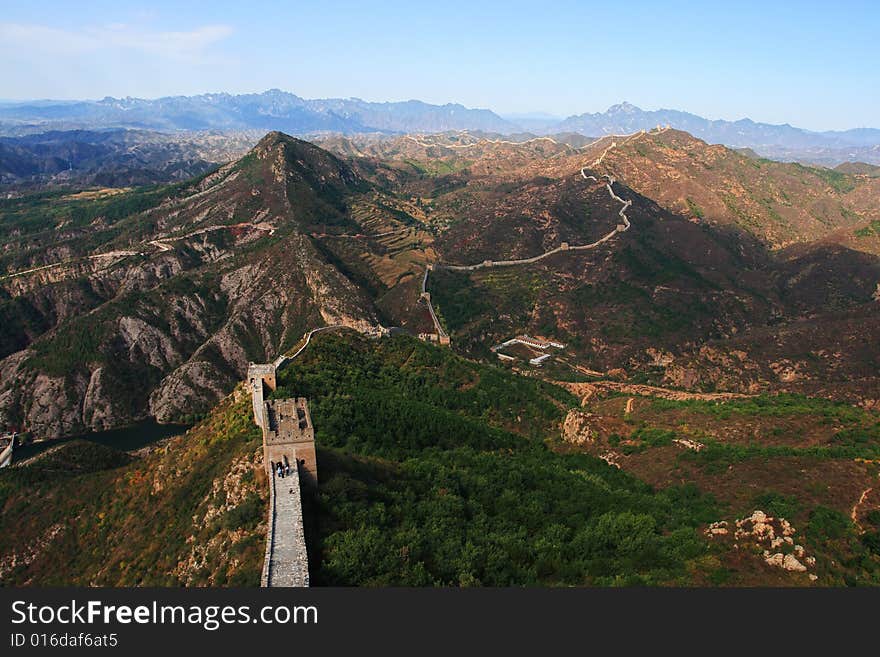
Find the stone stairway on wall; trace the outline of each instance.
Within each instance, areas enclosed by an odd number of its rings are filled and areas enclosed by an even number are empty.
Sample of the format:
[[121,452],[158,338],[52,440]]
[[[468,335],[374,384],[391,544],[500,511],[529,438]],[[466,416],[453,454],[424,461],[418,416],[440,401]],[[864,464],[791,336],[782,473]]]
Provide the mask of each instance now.
[[299,475],[296,468],[291,468],[291,474],[282,478],[274,474],[270,474],[270,515],[261,585],[265,587],[309,587],[308,561],[304,533]]

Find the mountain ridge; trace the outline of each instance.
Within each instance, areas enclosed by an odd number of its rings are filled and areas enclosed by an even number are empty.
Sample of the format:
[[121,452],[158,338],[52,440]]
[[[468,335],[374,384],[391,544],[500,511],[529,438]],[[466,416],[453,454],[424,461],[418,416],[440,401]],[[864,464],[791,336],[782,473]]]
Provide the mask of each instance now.
[[489,110],[467,108],[459,104],[433,105],[416,100],[393,102],[370,102],[355,98],[321,99],[308,100],[277,88],[258,94],[244,94],[212,93],[193,96],[175,96],[152,99],[106,97],[98,101],[22,103],[0,107],[0,121],[27,122],[65,121],[73,125],[113,127],[132,127],[169,130],[242,129],[280,130],[296,134],[322,131],[351,132],[404,132],[412,130],[442,131],[452,129],[478,129],[507,131],[515,126]]
[[168,131],[202,131],[279,130],[289,134],[355,133],[438,133],[448,131],[478,131],[508,135],[524,132],[540,135],[575,133],[591,137],[626,133],[667,125],[708,141],[734,148],[752,148],[763,156],[781,160],[793,160],[833,166],[851,160],[880,165],[880,129],[865,127],[832,131],[812,131],[784,124],[761,123],[745,117],[737,120],[708,119],[686,111],[671,109],[644,110],[626,101],[612,105],[603,112],[575,114],[564,118],[525,116],[520,119],[503,116],[489,109],[469,108],[457,103],[432,104],[417,100],[369,102],[356,97],[309,99],[275,88],[261,93],[233,94],[224,92],[150,99],[128,97],[78,101],[23,101],[0,104],[0,134],[16,134],[50,129],[91,128],[129,128]]
[[347,201],[368,191],[369,185],[330,152],[280,133],[269,133],[243,158],[199,179],[149,192],[132,191],[82,200],[50,195],[24,202],[22,214],[12,213],[0,238],[6,248],[4,270],[28,268],[34,273],[2,277],[0,311],[6,330],[0,349],[0,412],[5,424],[26,425],[38,435],[48,437],[116,426],[152,416],[164,421],[208,409],[241,379],[249,361],[275,358],[314,325],[322,322],[364,327],[377,323],[371,300],[324,258],[306,232],[313,223],[347,226]]
[[[569,116],[553,128],[561,131],[570,130],[592,134],[596,136],[618,132],[631,132],[642,129],[650,129],[659,124],[670,124],[673,128],[685,131],[697,137],[732,147],[749,147],[765,145],[780,145],[787,142],[795,146],[869,146],[880,143],[880,129],[862,127],[845,130],[829,131],[813,131],[793,126],[788,123],[774,124],[755,121],[747,117],[735,120],[709,119],[686,111],[664,108],[653,110],[644,110],[626,101],[609,107],[605,112],[587,113]],[[759,138],[772,140],[763,143],[755,142]]]
[[[857,231],[872,218],[874,180],[783,165],[785,173],[674,131],[639,135],[612,148],[608,139],[579,150],[555,141],[448,143],[404,137],[376,142],[331,140],[338,154],[277,131],[266,134],[246,156],[198,179],[157,189],[57,192],[3,200],[4,222],[0,223],[0,319],[7,328],[0,341],[0,420],[47,437],[106,428],[152,416],[164,422],[205,411],[243,376],[249,361],[266,362],[293,346],[307,330],[323,325],[398,326],[414,334],[429,332],[433,325],[419,294],[426,265],[440,261],[463,263],[528,258],[561,246],[591,244],[617,226],[621,206],[598,176],[615,176],[614,193],[633,204],[627,214],[634,227],[595,250],[543,259],[519,282],[508,272],[453,276],[435,271],[428,284],[441,316],[463,352],[483,356],[491,342],[522,331],[555,336],[566,341],[588,334],[571,352],[588,368],[645,368],[647,350],[661,348],[685,358],[709,339],[725,340],[767,323],[835,310],[867,312],[880,274],[877,261],[826,243],[828,258],[769,252],[767,247],[830,238],[836,228]],[[672,174],[695,178],[697,186],[658,195],[644,175],[649,156]],[[790,215],[787,204],[802,196],[799,184],[814,190],[824,224],[807,215]],[[723,201],[742,188],[755,191],[754,203],[730,212]],[[750,228],[789,220],[790,235]],[[719,201],[699,190],[702,181],[724,192]],[[771,375],[762,374],[756,385],[779,385]],[[852,210],[838,204],[843,192],[852,195]],[[695,364],[679,377],[693,385]],[[846,355],[841,380],[857,360]],[[753,181],[771,173],[766,191]],[[817,380],[812,374],[802,382],[806,392]],[[500,313],[496,322],[485,316],[491,308]]]

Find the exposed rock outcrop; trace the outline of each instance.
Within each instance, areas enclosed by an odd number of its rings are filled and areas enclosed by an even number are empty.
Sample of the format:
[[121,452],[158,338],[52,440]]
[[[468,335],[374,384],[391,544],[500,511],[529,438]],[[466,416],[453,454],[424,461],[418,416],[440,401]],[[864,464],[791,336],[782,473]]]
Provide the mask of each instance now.
[[91,377],[87,378],[81,375],[69,377],[54,377],[40,373],[31,379],[22,392],[30,401],[26,409],[25,422],[28,429],[36,436],[50,438],[81,432],[84,426],[82,415],[82,402]]
[[[804,547],[796,543],[794,537],[797,531],[786,518],[770,516],[760,510],[755,510],[751,515],[735,521],[734,548],[760,551],[764,562],[769,566],[791,572],[805,573],[816,565],[815,557],[808,555]],[[718,521],[709,525],[704,533],[709,537],[715,539],[729,536],[727,521]],[[809,580],[814,581],[818,578],[811,573]]]
[[103,378],[104,369],[99,367],[92,372],[84,397],[82,413],[83,423],[94,430],[99,430],[112,427],[118,420],[111,403],[111,393],[105,389]]
[[[342,161],[316,146],[273,132],[260,141],[250,156],[227,166],[143,212],[118,220],[133,230],[95,252],[91,234],[101,234],[113,224],[101,216],[79,233],[71,233],[65,243],[28,255],[38,273],[4,279],[5,291],[21,298],[36,318],[4,342],[12,351],[0,363],[0,420],[25,427],[40,439],[121,425],[152,416],[164,422],[207,411],[245,376],[248,362],[272,360],[298,341],[306,330],[323,325],[346,325],[362,331],[378,323],[371,297],[338,268],[338,263],[306,236],[306,226],[321,221],[351,222],[347,199],[364,191],[366,183]],[[70,362],[69,351],[81,354],[80,362]]]
[[595,431],[591,425],[592,414],[576,409],[572,409],[568,413],[564,421],[562,429],[562,436],[564,441],[578,445],[594,442],[596,435]]

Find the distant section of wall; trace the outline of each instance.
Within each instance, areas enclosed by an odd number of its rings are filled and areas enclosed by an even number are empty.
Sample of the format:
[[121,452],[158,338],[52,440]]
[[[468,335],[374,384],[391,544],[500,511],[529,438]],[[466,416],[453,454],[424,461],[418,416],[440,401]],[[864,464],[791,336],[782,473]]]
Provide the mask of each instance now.
[[433,342],[446,346],[451,346],[451,341],[450,337],[444,330],[435,312],[432,302],[430,293],[426,290],[428,273],[434,269],[434,265],[428,264],[425,270],[422,282],[420,298],[425,301],[435,328],[435,333],[420,333],[418,337],[424,341]]
[[248,370],[248,385],[251,391],[255,424],[263,428],[267,422],[264,413],[264,391],[267,387],[270,390],[275,390],[277,386],[276,375],[276,367],[272,364],[260,364],[250,363]]

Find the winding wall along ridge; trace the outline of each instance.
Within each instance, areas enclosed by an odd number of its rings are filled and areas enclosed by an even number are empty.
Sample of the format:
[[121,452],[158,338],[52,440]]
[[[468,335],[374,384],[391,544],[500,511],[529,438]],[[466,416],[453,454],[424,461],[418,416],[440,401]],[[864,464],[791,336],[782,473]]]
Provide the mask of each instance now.
[[[571,251],[581,251],[594,249],[613,238],[616,234],[624,232],[630,228],[631,224],[626,214],[627,209],[632,205],[632,201],[623,199],[614,192],[613,185],[617,180],[609,174],[602,176],[607,179],[606,188],[611,198],[620,203],[622,207],[618,213],[622,220],[613,230],[593,243],[573,246],[562,245],[541,254],[529,258],[497,261],[489,260],[471,265],[454,265],[439,263],[435,263],[426,267],[422,283],[422,294],[426,298],[429,311],[439,334],[444,335],[431,301],[426,289],[428,274],[431,269],[441,268],[452,271],[472,271],[487,268],[523,265],[536,263],[557,253]],[[641,130],[627,135],[606,135],[581,148],[589,148],[606,139],[622,138],[624,140],[619,144],[614,140],[590,166],[594,168],[600,165],[609,151],[652,131]],[[598,183],[598,178],[585,172],[587,167],[583,167],[580,171],[582,177],[586,180],[592,180]],[[655,129],[654,134],[660,134],[668,130],[668,127]]]
[[[623,205],[617,214],[622,218],[622,223],[600,239],[590,244],[570,246],[560,246],[533,257],[520,259],[495,261],[491,260],[471,265],[456,265],[437,263],[433,267],[456,271],[472,271],[480,269],[501,266],[511,266],[535,263],[554,254],[565,251],[577,251],[593,249],[611,239],[618,233],[624,232],[630,228],[631,224],[626,213],[627,209],[632,205],[632,201],[623,199],[614,192],[613,185],[617,180],[612,176],[606,173],[603,177],[607,179],[606,188],[611,198]],[[592,163],[592,167],[598,166],[610,150],[618,146],[616,142],[612,143],[599,158]],[[587,167],[583,167],[580,171],[582,177],[586,180],[592,180],[598,182],[598,177],[586,174]],[[647,133],[643,130],[628,136],[628,139],[620,144]],[[613,136],[609,135],[593,142],[591,145]]]
[[[506,140],[479,138],[474,142],[466,144],[446,144],[426,142],[419,136],[405,135],[405,138],[425,148],[436,147],[454,149],[466,149],[488,144],[496,145],[499,144],[504,144],[520,146],[537,141],[548,141],[555,145],[561,145],[573,150],[577,149],[566,143],[560,142],[550,137],[535,137],[521,142]],[[467,131],[461,131],[459,134],[471,136]]]

